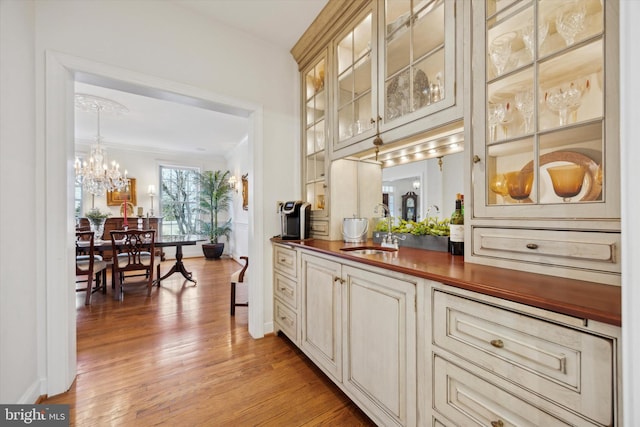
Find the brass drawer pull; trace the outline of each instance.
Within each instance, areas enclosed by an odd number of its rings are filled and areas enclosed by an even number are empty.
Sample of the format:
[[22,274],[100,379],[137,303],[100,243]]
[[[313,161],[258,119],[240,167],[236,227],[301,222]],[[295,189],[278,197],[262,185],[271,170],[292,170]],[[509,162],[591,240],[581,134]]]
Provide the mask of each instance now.
[[345,283],[344,279],[341,278],[337,276],[335,277],[334,278],[334,282],[338,282],[342,284],[343,284]]
[[538,245],[534,243],[528,243],[526,246],[527,248],[532,250],[537,249],[538,249]]
[[293,290],[290,289],[285,287],[280,287],[280,291],[283,293],[286,293],[290,295],[293,295]]
[[491,423],[492,427],[503,427],[504,425],[503,421],[502,420],[499,420],[495,421],[491,421]]
[[491,340],[490,343],[491,345],[497,348],[503,348],[504,346],[504,344],[502,340],[498,339],[493,339],[495,340]]

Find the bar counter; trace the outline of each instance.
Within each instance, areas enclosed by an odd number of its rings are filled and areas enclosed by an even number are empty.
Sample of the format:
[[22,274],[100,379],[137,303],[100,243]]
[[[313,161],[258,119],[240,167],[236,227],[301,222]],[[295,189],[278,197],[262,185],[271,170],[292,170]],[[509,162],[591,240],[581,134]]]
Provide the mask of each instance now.
[[402,247],[396,252],[372,255],[360,255],[341,250],[341,248],[359,246],[379,246],[370,240],[365,244],[348,244],[341,241],[329,241],[314,239],[291,241],[272,238],[272,242],[279,243],[362,263],[368,265],[414,276],[520,303],[580,318],[593,320],[621,327],[621,288],[617,286],[607,285],[583,281],[464,262],[462,256],[453,256],[447,253]]

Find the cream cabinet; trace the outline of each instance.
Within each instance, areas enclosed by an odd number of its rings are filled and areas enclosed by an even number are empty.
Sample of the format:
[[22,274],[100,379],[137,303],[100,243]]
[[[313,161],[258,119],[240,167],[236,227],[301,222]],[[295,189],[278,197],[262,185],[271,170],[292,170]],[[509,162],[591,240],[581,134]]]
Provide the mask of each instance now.
[[[472,142],[470,156],[472,160],[472,214],[469,218],[471,244],[467,245],[467,261],[483,263],[617,285],[620,281],[620,260],[618,254],[620,235],[619,127],[618,120],[618,0],[579,0],[570,2],[477,0],[472,3],[473,126],[467,130]],[[592,250],[603,243],[610,248],[605,259],[588,259],[600,257]],[[580,265],[571,265],[571,260],[580,261]],[[499,239],[503,244],[492,247]]]
[[334,134],[331,158],[340,158],[371,149],[374,137],[379,134],[384,143],[395,142],[461,119],[463,115],[462,102],[462,65],[463,3],[455,0],[426,1],[422,0],[397,1],[393,0],[377,0],[369,3],[332,42],[333,64],[332,83],[333,88]]
[[302,251],[301,258],[302,305],[301,310],[301,349],[329,376],[379,425],[392,426],[416,425],[416,377],[415,372],[416,284],[397,278],[365,270],[341,263],[335,258],[319,256]]
[[274,316],[274,332],[283,332],[294,343],[299,344],[300,335],[299,320],[299,296],[298,253],[296,249],[285,245],[277,244],[273,244],[273,252]]
[[441,285],[434,285],[430,294],[432,342],[431,352],[424,362],[432,375],[433,387],[432,405],[435,411],[434,416],[446,425],[446,419],[453,425],[618,425],[620,417],[618,406],[619,392],[619,328],[557,314]]
[[[357,165],[358,159],[373,158],[374,138],[379,135],[385,145],[437,138],[448,141],[444,136],[461,132],[463,112],[463,18],[468,7],[462,0],[409,1],[381,0],[331,0],[292,50],[293,55],[300,67],[301,83],[302,175],[303,197],[312,207],[312,237],[333,240],[342,238],[340,228],[344,217],[374,217],[373,207],[380,202],[381,170],[370,165],[375,163],[364,161]],[[445,154],[457,149],[445,146],[437,148]],[[353,172],[357,171],[356,179],[351,179]],[[457,147],[457,140],[448,144]]]

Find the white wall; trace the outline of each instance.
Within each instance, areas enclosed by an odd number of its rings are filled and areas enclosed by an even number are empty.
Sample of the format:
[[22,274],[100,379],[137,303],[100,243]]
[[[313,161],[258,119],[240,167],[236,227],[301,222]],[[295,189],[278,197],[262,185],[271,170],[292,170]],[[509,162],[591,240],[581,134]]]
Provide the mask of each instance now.
[[44,346],[40,320],[44,300],[43,285],[32,263],[39,252],[36,243],[39,230],[35,220],[35,214],[38,204],[35,197],[35,111],[33,6],[30,2],[4,1],[0,2],[0,106],[0,352],[0,403],[11,403],[28,401],[32,403],[40,390],[40,381],[43,376],[40,354]]

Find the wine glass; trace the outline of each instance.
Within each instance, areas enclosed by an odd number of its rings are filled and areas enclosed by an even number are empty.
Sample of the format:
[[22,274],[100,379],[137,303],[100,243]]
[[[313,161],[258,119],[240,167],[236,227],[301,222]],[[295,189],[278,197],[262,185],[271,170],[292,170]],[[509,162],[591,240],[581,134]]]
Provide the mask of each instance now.
[[584,30],[586,10],[584,4],[578,1],[563,7],[556,15],[556,29],[557,31],[565,41],[566,45],[569,46],[575,42],[575,36]]
[[507,179],[505,174],[494,174],[491,179],[489,184],[490,190],[500,196],[505,197],[509,195],[507,183]]
[[[535,41],[536,35],[534,31],[535,26],[533,24],[532,19],[529,24],[524,27],[521,31],[523,41],[529,53],[531,59],[535,58],[534,57],[535,51]],[[539,49],[546,38],[548,31],[549,27],[549,23],[543,19],[542,21],[538,23],[538,32],[537,37],[538,41],[537,45]]]
[[509,32],[495,38],[490,44],[489,49],[490,58],[496,70],[497,75],[499,76],[503,74],[511,56],[511,44],[516,36],[516,32]]
[[522,171],[517,171],[505,173],[505,178],[506,176],[508,194],[519,203],[528,198],[531,193],[534,175],[533,174],[533,170],[520,170]]
[[558,196],[562,198],[564,202],[568,202],[581,192],[586,170],[583,166],[575,164],[570,165],[564,165],[546,168],[548,173],[549,173],[552,183],[554,191]]
[[576,110],[580,107],[583,90],[580,85],[572,81],[570,84],[554,88],[545,93],[545,100],[548,107],[559,115],[560,126],[568,124],[569,113]]
[[530,133],[532,126],[532,121],[534,110],[534,99],[533,90],[526,90],[521,92],[516,93],[514,99],[516,108],[522,116],[524,121],[524,133]]
[[497,137],[497,126],[503,122],[505,118],[506,114],[506,109],[504,105],[500,103],[495,104],[489,104],[488,115],[488,121],[489,125],[490,133],[489,137],[491,142],[496,141]]

